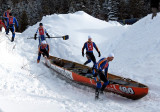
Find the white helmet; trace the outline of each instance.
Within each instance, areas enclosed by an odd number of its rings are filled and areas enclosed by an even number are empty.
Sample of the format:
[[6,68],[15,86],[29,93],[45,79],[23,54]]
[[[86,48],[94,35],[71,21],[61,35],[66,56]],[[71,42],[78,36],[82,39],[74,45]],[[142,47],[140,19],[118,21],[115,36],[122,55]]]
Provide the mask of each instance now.
[[89,34],[88,39],[92,39],[90,35]]
[[114,53],[111,53],[107,56],[110,57],[114,57]]
[[48,43],[44,40],[40,43],[42,44],[46,44]]

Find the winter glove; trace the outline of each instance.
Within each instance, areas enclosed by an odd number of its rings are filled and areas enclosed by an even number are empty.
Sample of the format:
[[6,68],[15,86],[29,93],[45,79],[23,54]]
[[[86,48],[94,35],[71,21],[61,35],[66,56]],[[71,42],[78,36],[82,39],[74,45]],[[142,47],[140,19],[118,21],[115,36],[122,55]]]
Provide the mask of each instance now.
[[84,52],[82,52],[82,56],[84,57]]
[[35,41],[37,38],[37,36],[36,38],[37,34],[35,34],[34,37]]
[[99,58],[101,55],[100,50],[99,52],[98,50]]
[[49,39],[50,37],[50,36],[47,32],[46,34],[48,37]]

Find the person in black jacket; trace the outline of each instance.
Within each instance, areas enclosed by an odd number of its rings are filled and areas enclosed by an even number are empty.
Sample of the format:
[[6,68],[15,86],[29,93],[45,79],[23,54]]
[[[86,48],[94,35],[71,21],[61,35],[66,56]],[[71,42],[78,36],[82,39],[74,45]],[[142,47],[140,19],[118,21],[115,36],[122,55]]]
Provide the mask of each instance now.
[[155,17],[157,14],[159,7],[160,0],[150,0],[150,4],[152,11],[153,15],[152,13],[152,20],[154,16]]

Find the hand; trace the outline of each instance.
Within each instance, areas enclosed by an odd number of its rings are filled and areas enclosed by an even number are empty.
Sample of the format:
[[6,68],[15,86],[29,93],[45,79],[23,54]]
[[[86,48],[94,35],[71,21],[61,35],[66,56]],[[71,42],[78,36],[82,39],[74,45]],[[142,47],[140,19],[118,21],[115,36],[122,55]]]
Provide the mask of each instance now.
[[101,55],[100,50],[98,53],[100,58]]
[[46,36],[47,35],[49,39],[50,37],[50,36],[47,32]]
[[82,52],[82,56],[84,57],[84,52]]
[[37,37],[36,38],[37,34],[35,34],[34,37],[35,41]]

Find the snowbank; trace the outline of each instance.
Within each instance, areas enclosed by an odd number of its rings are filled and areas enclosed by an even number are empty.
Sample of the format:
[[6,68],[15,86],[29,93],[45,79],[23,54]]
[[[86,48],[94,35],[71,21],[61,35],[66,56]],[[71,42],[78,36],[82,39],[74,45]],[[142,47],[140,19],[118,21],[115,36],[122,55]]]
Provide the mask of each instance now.
[[[0,79],[0,111],[9,112],[17,111],[18,112],[33,112],[37,111],[42,112],[60,111],[65,112],[74,112],[78,110],[80,112],[108,111],[119,112],[129,112],[127,111],[136,112],[134,111],[141,112],[143,111],[148,112],[160,110],[159,104],[160,98],[160,92],[158,91],[160,78],[159,74],[160,54],[160,40],[159,35],[160,23],[159,19],[160,15],[151,20],[151,14],[142,19],[132,26],[123,26],[116,22],[106,22],[95,18],[81,11],[73,14],[62,14],[58,15],[56,14],[43,17],[42,21],[48,32],[51,36],[70,35],[70,40],[54,39],[46,39],[51,48],[50,54],[62,58],[82,63],[86,62],[86,58],[81,56],[81,50],[84,43],[88,40],[88,35],[92,36],[93,40],[97,45],[101,51],[102,57],[106,57],[111,52],[115,52],[115,57],[114,61],[110,63],[110,67],[109,72],[128,78],[130,78],[149,86],[150,90],[148,95],[140,100],[134,101],[126,99],[111,93],[106,93],[102,101],[94,102],[94,89],[78,85],[71,84],[59,78],[56,73],[53,72],[43,65],[43,57],[40,64],[36,64],[38,45],[38,40],[29,40],[28,37],[33,37],[38,27],[39,23],[29,27],[26,31],[21,34],[16,34],[15,42],[11,43],[7,38],[4,33],[0,33],[0,53],[1,51],[0,60],[0,72],[1,70]],[[94,52],[98,62],[98,53]],[[92,67],[92,63],[88,65]]]

